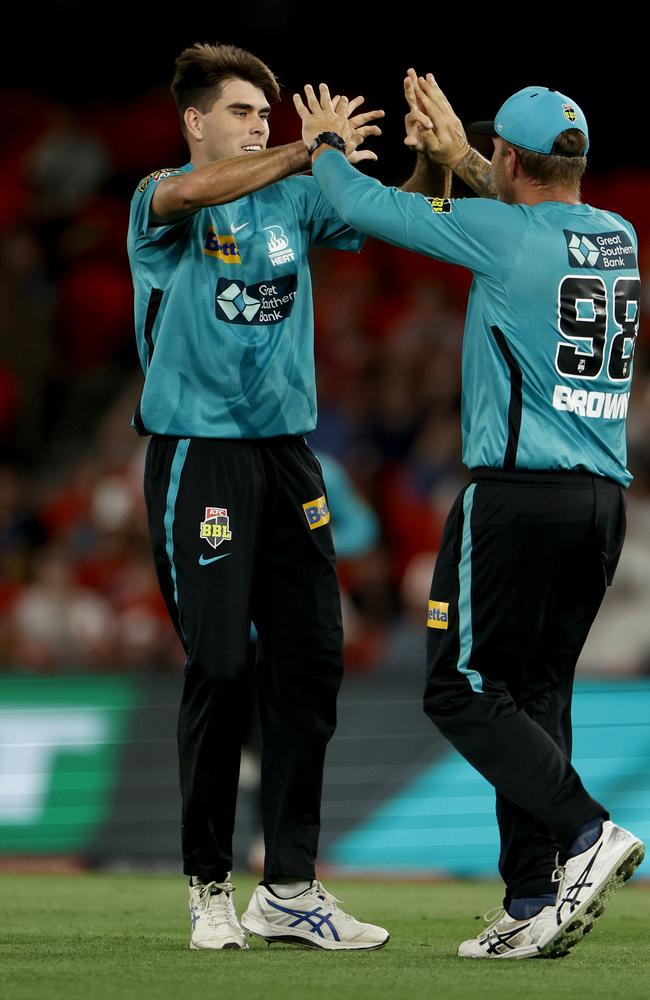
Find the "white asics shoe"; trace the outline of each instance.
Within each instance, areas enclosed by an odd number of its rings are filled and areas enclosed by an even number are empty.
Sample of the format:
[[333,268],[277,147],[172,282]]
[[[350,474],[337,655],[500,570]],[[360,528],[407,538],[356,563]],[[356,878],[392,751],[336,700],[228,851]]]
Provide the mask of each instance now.
[[242,925],[245,929],[269,942],[275,941],[328,950],[367,950],[379,948],[386,944],[390,936],[386,930],[378,926],[360,922],[340,908],[335,897],[324,888],[320,882],[314,880],[308,889],[294,897],[286,899],[276,897],[265,885],[258,885],[241,920]]
[[244,932],[238,920],[232,900],[233,884],[228,880],[222,883],[210,882],[206,884],[200,883],[189,887],[189,906],[192,924],[190,949],[214,949],[219,950],[248,948]]
[[544,956],[558,951],[564,951],[590,930],[594,921],[601,916],[609,899],[631,876],[644,859],[645,849],[642,841],[628,831],[607,820],[603,822],[602,832],[597,842],[585,851],[569,859],[555,874],[559,886],[555,912],[556,928],[548,940],[540,942],[540,950]]
[[[543,957],[540,952],[540,942],[545,941],[556,928],[556,906],[550,905],[545,907],[536,915],[526,919],[516,919],[501,908],[487,914],[485,918],[488,922],[497,911],[499,916],[476,938],[462,942],[457,950],[460,958],[517,959]],[[551,957],[561,956],[559,952]]]

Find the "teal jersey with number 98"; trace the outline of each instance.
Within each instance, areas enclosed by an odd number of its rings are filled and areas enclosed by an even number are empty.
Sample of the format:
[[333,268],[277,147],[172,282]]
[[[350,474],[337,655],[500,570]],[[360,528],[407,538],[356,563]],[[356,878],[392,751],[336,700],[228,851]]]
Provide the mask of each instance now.
[[364,239],[341,221],[311,176],[291,177],[226,204],[202,209],[185,219],[165,226],[150,226],[150,204],[157,185],[166,177],[193,169],[190,164],[178,169],[156,171],[140,182],[132,201],[128,237],[128,250],[135,292],[135,325],[139,356],[145,376],[144,390],[132,423],[138,431],[183,437],[256,438],[305,434],[315,429],[316,399],[313,351],[313,306],[307,252],[314,245],[358,251]]
[[627,469],[625,429],[640,308],[640,291],[636,235],[631,224],[616,214],[585,205],[550,201],[528,206],[478,198],[437,199],[386,188],[355,171],[338,152],[327,151],[316,160],[314,174],[335,209],[351,226],[396,245],[471,269],[474,277],[468,304],[463,345],[462,390],[463,462],[470,468],[581,470],[608,477],[627,487],[632,477]]

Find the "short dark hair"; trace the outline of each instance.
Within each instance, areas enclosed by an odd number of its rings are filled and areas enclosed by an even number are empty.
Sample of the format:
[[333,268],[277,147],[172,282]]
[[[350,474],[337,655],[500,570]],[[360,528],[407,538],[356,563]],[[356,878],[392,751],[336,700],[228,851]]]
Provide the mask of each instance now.
[[558,186],[568,187],[579,192],[581,180],[587,165],[586,156],[582,153],[586,144],[586,136],[578,129],[572,128],[562,132],[557,136],[550,154],[542,154],[511,144],[517,152],[524,171],[533,181],[541,186]]
[[185,135],[184,112],[188,107],[194,106],[206,114],[220,94],[224,84],[231,79],[242,79],[261,89],[269,102],[280,100],[280,87],[275,76],[268,66],[250,52],[232,45],[197,43],[183,50],[175,61],[176,71],[170,87],[181,118],[181,126]]

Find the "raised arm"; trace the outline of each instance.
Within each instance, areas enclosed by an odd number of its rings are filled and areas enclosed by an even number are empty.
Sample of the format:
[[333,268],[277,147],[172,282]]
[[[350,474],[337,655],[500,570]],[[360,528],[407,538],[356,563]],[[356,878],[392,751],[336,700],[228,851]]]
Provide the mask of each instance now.
[[[290,144],[221,160],[201,166],[190,172],[169,177],[159,183],[152,199],[150,219],[154,225],[166,224],[188,216],[203,207],[228,203],[294,174],[308,171],[312,164],[302,140]],[[358,148],[368,136],[380,134],[380,128],[370,123],[383,116],[384,111],[372,111],[353,114],[365,98],[358,96],[351,101],[345,100],[346,115],[355,138],[351,141],[347,157],[351,163],[377,158],[374,152]],[[335,110],[341,98],[335,96],[332,103]]]
[[420,109],[411,77],[407,75],[404,81],[404,93],[409,108],[405,118],[405,144],[415,151],[416,159],[413,172],[409,178],[401,187],[402,191],[419,193],[429,196],[448,198],[451,193],[452,172],[448,166],[433,159],[428,155],[426,141],[427,133],[433,129],[433,124],[428,116]]
[[201,166],[192,171],[167,178],[159,183],[152,199],[150,218],[154,225],[166,224],[188,216],[203,207],[227,203],[293,174],[310,169],[310,161],[303,142],[298,141],[287,145],[221,160]]

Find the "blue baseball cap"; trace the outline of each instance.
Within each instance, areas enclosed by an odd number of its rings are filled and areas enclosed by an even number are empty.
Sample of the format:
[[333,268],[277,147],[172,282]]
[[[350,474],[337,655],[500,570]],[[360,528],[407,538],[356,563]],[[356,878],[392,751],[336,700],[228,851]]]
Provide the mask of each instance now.
[[556,139],[560,133],[569,128],[579,129],[584,135],[586,140],[585,149],[579,153],[553,154],[569,156],[582,156],[587,153],[589,146],[588,128],[585,116],[579,106],[567,96],[547,87],[529,86],[519,91],[506,100],[499,110],[494,120],[490,122],[477,122],[468,126],[468,131],[497,136],[515,145],[543,154],[551,154]]

